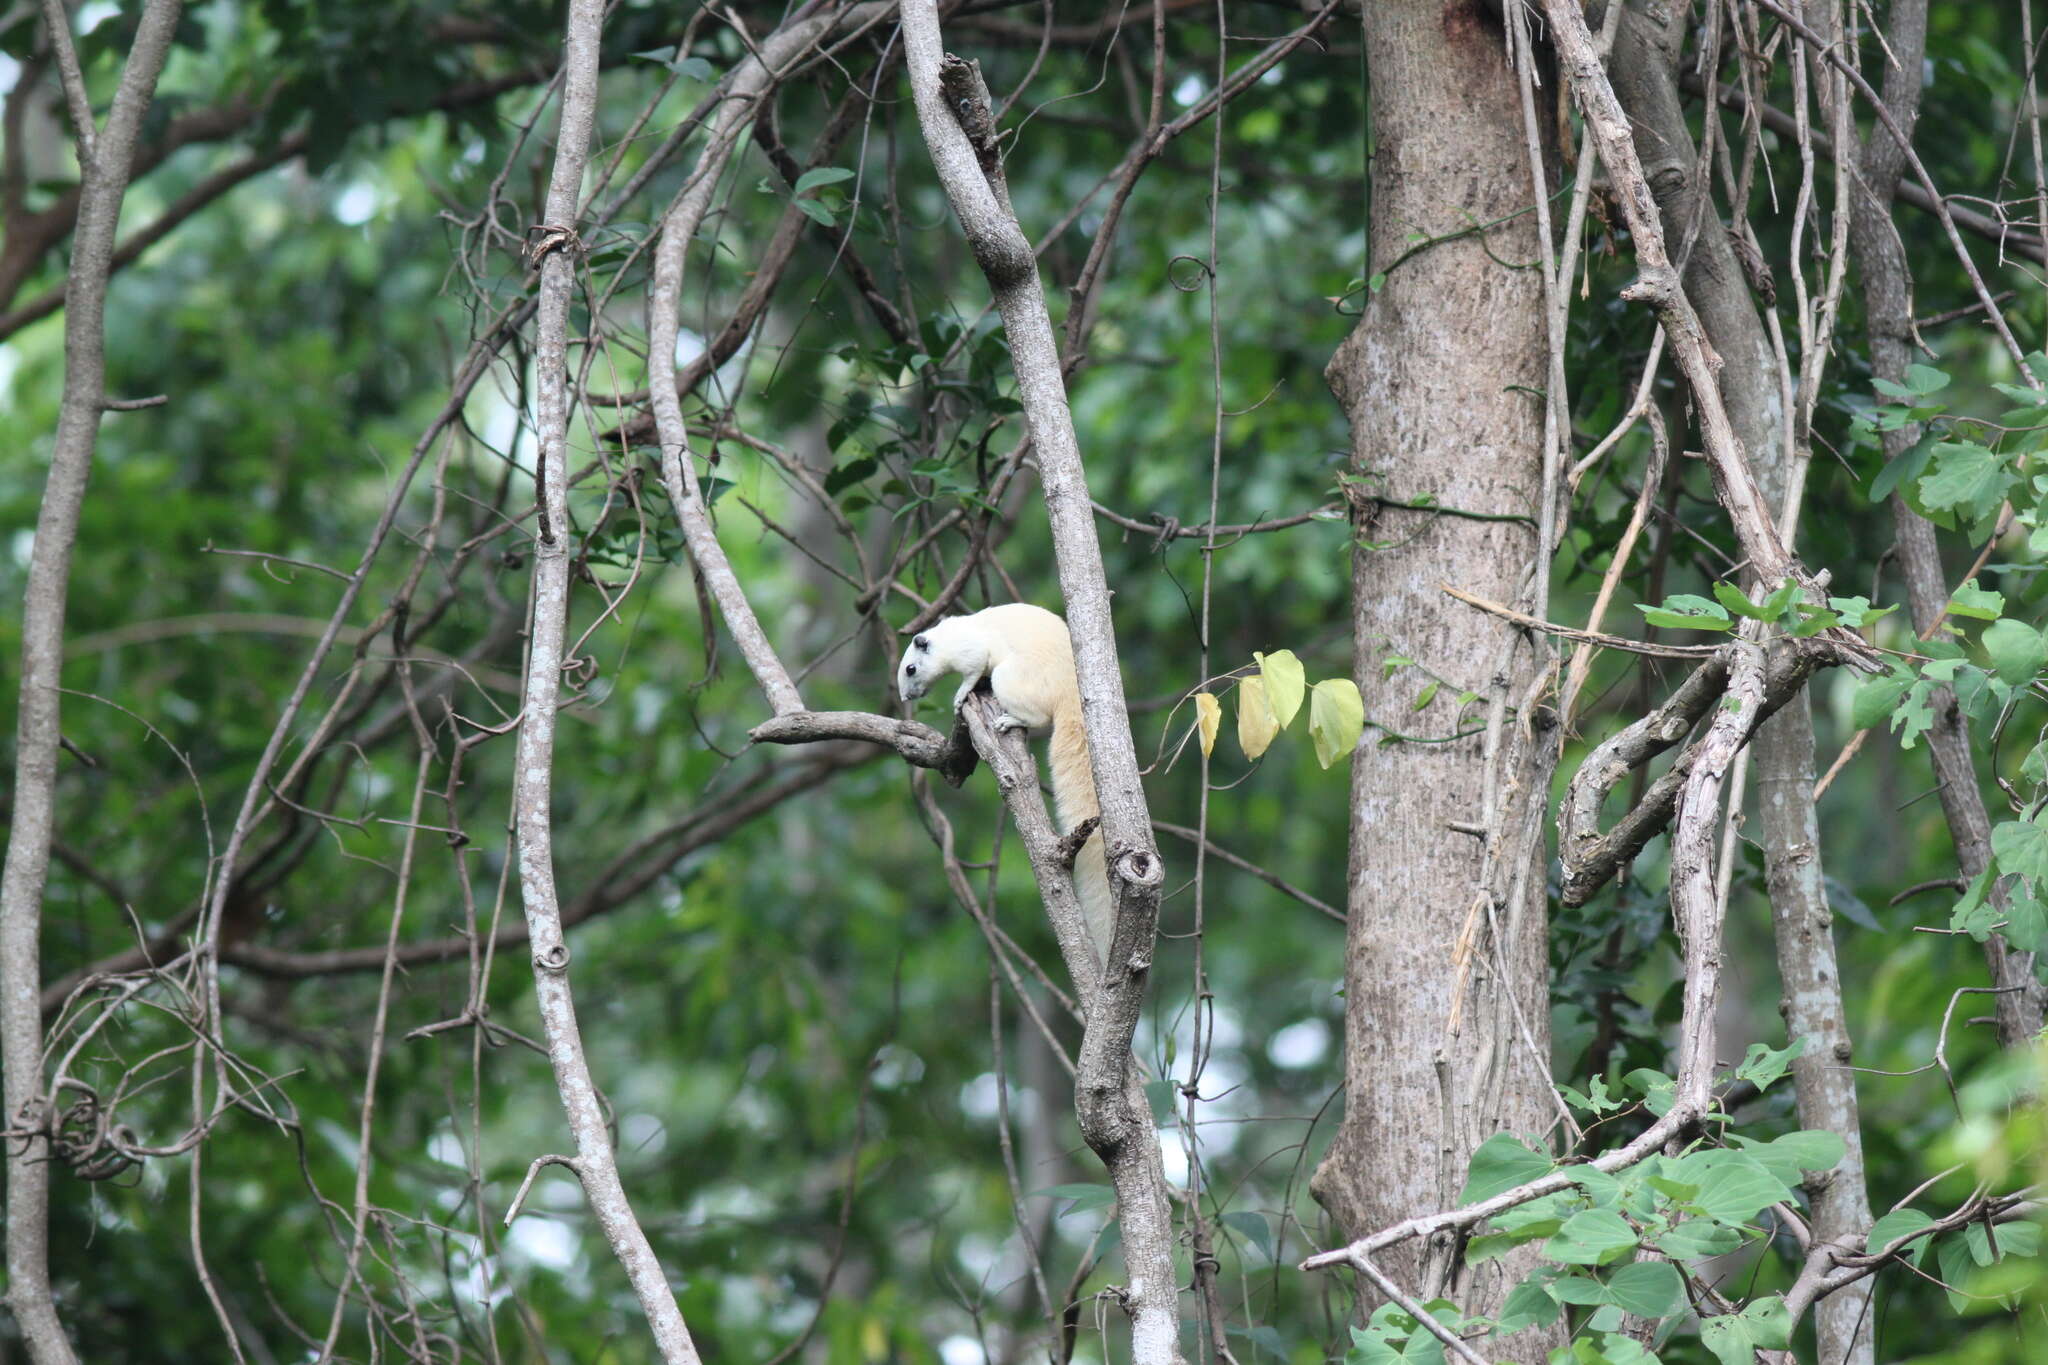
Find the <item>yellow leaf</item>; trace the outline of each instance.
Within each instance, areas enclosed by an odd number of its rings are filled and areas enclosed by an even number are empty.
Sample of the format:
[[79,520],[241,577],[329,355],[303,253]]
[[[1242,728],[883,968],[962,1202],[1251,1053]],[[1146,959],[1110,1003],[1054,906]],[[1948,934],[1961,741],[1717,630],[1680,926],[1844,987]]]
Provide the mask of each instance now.
[[1240,745],[1248,759],[1257,759],[1264,753],[1277,733],[1279,726],[1268,700],[1265,685],[1260,677],[1241,679],[1238,686],[1238,736]]
[[1215,696],[1207,691],[1195,694],[1195,701],[1201,749],[1205,757],[1212,755],[1215,742],[1221,723],[1221,707]]
[[1292,651],[1283,649],[1269,654],[1254,653],[1261,666],[1261,676],[1272,712],[1279,727],[1286,728],[1298,712],[1304,693],[1304,673],[1302,664]]
[[1340,756],[1348,755],[1355,747],[1362,733],[1363,721],[1362,697],[1354,681],[1348,678],[1332,678],[1316,683],[1310,698],[1310,733],[1319,763],[1326,769]]

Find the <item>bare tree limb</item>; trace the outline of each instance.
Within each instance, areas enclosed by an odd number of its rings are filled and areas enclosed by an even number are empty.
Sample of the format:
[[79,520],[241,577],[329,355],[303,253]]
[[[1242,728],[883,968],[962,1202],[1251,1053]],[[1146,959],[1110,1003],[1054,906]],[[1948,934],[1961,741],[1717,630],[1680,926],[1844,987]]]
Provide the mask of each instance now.
[[1152,962],[1164,876],[1142,789],[1118,663],[1110,600],[1058,353],[1031,243],[1011,210],[993,142],[992,113],[977,69],[944,52],[935,0],[909,0],[902,7],[902,33],[920,127],[943,186],[998,304],[1038,460],[1076,662],[1088,746],[1096,780],[1116,921],[1101,988],[1089,1003],[1076,1086],[1077,1110],[1084,1138],[1105,1162],[1117,1191],[1130,1281],[1124,1300],[1133,1325],[1133,1357],[1141,1365],[1176,1365],[1180,1358],[1171,1218],[1150,1110],[1133,1104],[1128,1080],[1133,1036]]
[[[69,1365],[76,1360],[54,1305],[48,1272],[49,1101],[43,1090],[42,1030],[39,1003],[41,915],[54,833],[57,760],[61,741],[60,686],[69,575],[83,501],[106,399],[104,310],[118,218],[132,170],[140,124],[151,103],[181,12],[181,0],[148,0],[105,124],[95,136],[74,57],[65,82],[79,126],[81,171],[69,288],[73,303],[65,322],[65,379],[56,436],[29,565],[24,604],[13,815],[0,889],[0,1067],[4,1074],[4,1126],[26,1131],[23,1141],[6,1143],[6,1302],[36,1365]],[[69,51],[68,19],[61,4],[49,5],[54,41]]]
[[972,772],[976,762],[975,753],[957,727],[950,738],[924,724],[870,713],[802,711],[773,718],[755,727],[749,734],[756,742],[778,744],[807,744],[829,739],[849,739],[880,745],[894,751],[914,766],[938,770],[950,786],[959,787]]
[[[1751,473],[1748,456],[1732,426],[1716,380],[1722,359],[1715,354],[1666,248],[1657,207],[1636,151],[1628,119],[1613,91],[1579,5],[1561,0],[1544,0],[1559,60],[1609,173],[1635,245],[1640,274],[1622,295],[1653,307],[1693,393],[1717,498],[1727,513],[1752,570],[1772,584],[1794,575],[1811,589],[1812,581],[1791,555]],[[1849,631],[1835,631],[1832,638],[1862,656],[1869,648]]]
[[662,1358],[671,1365],[696,1365],[698,1354],[661,1266],[632,1209],[620,1178],[604,1110],[584,1051],[569,976],[570,955],[563,933],[553,862],[551,805],[556,710],[564,659],[569,601],[570,551],[567,505],[567,434],[570,412],[566,338],[581,252],[574,224],[596,111],[603,0],[571,0],[567,22],[561,120],[543,220],[532,243],[540,274],[535,365],[541,520],[534,551],[532,622],[514,787],[520,889],[530,936],[537,1008],[543,1023],[556,1081],[576,1146],[574,1171],[615,1256],[632,1285]]
[[[672,362],[680,329],[680,295],[689,244],[709,208],[721,174],[749,120],[757,115],[764,95],[817,44],[841,25],[859,25],[880,17],[892,6],[882,0],[844,12],[801,19],[777,29],[725,78],[698,163],[663,220],[647,301],[649,355],[657,374]],[[758,620],[719,543],[698,486],[677,384],[663,380],[652,384],[650,398],[659,435],[662,476],[692,558],[751,672],[778,716],[804,711],[802,698]]]
[[[1730,647],[1687,677],[1664,704],[1599,745],[1586,757],[1569,783],[1559,810],[1559,856],[1565,876],[1561,895],[1566,905],[1582,905],[1651,839],[1669,825],[1690,771],[1703,749],[1698,744],[1686,752],[1611,829],[1601,832],[1598,818],[1606,797],[1629,773],[1679,742],[1725,693],[1730,681]],[[1787,639],[1770,649],[1760,704],[1742,732],[1745,742],[1756,726],[1798,694],[1821,659],[1819,654]]]

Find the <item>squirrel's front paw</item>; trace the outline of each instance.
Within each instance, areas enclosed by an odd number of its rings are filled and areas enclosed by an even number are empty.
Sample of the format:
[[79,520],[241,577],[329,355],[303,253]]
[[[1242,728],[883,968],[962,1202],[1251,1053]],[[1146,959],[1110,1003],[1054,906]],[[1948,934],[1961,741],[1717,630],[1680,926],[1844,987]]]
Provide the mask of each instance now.
[[997,733],[1007,733],[1014,730],[1026,730],[1030,728],[1027,723],[1007,713],[998,716],[994,724],[994,728]]

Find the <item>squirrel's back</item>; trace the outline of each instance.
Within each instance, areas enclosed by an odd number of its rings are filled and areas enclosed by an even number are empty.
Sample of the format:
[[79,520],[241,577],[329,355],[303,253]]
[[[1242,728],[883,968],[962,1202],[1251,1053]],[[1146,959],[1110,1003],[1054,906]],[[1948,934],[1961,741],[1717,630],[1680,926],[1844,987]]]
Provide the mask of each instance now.
[[[985,659],[991,689],[1003,711],[1033,729],[1050,724],[1049,760],[1057,824],[1069,831],[1082,821],[1100,813],[1082,716],[1070,634],[1063,617],[1031,604],[1011,602],[943,622],[939,626]],[[1102,840],[1099,831],[1080,849],[1073,867],[1077,893],[1099,963],[1106,961],[1113,927],[1113,912]]]

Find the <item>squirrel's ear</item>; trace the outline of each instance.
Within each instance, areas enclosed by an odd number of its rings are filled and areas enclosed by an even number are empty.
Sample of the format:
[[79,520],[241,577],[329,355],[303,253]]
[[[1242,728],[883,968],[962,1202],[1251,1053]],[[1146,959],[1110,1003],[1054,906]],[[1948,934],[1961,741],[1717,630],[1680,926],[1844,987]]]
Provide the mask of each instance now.
[[930,646],[928,636],[921,634],[913,638],[912,647],[921,651],[929,651]]

